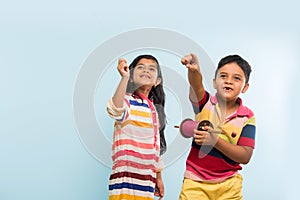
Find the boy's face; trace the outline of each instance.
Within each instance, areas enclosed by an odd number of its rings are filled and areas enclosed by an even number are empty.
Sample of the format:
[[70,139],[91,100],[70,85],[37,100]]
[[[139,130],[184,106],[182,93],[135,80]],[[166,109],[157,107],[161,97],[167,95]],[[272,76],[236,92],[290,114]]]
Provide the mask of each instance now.
[[214,87],[217,91],[218,95],[224,100],[229,101],[235,101],[239,95],[240,93],[244,93],[248,90],[249,85],[246,81],[245,75],[242,69],[234,62],[233,63],[229,63],[225,65],[219,69],[215,78],[213,81]]

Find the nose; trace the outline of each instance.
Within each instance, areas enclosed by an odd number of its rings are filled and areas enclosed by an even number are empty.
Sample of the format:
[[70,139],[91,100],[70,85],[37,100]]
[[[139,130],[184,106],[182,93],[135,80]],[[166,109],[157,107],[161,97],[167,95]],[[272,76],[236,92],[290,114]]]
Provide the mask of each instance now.
[[232,84],[232,79],[229,77],[225,79],[225,83],[228,84]]
[[143,68],[143,72],[145,72],[149,73],[149,67],[144,66]]

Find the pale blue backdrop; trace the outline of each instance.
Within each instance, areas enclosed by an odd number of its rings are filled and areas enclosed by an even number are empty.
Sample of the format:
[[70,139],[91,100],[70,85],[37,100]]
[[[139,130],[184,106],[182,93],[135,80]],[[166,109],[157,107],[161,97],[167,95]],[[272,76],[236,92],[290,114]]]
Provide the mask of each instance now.
[[[60,0],[44,1],[30,0],[24,1],[16,0],[2,1],[0,8],[0,200],[67,200],[100,200],[107,199],[107,182],[110,170],[106,165],[100,162],[86,149],[80,138],[74,121],[73,102],[74,86],[81,67],[93,50],[106,41],[122,33],[132,30],[153,27],[175,31],[191,39],[204,49],[215,65],[222,56],[233,53],[239,53],[249,61],[253,68],[249,90],[243,97],[245,104],[252,108],[257,117],[257,142],[252,161],[243,168],[244,184],[244,200],[293,200],[298,199],[299,171],[298,149],[299,133],[299,89],[298,85],[300,57],[300,37],[299,4],[295,1],[239,1],[235,0],[223,1],[183,1],[159,0],[97,1],[93,0],[79,1]],[[186,153],[164,169],[163,175],[166,191],[165,200],[176,200],[180,190]],[[102,98],[108,98],[113,93],[97,90],[96,99],[101,91]],[[113,69],[110,75],[117,77],[112,84],[118,80],[117,72]],[[108,133],[112,127],[108,125],[105,129]],[[168,136],[171,144],[173,136]]]

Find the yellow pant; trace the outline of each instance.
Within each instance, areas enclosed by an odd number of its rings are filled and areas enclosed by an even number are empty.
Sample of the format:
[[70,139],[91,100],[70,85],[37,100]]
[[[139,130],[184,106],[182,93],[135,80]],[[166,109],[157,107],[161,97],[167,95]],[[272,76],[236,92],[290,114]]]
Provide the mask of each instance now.
[[199,182],[188,179],[185,178],[182,187],[180,195],[179,200],[227,200],[242,200],[242,176],[239,174],[237,174],[232,177],[227,179],[223,182],[219,183],[209,183]]

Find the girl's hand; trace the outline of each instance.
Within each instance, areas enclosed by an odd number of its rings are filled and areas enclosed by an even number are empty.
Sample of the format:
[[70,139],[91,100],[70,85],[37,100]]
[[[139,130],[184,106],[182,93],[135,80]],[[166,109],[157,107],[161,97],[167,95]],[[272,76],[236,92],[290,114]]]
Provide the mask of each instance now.
[[126,77],[128,78],[130,74],[129,68],[127,64],[127,62],[124,58],[120,58],[118,61],[118,66],[117,68],[119,72],[122,77]]
[[160,173],[157,177],[156,182],[154,194],[154,196],[160,197],[159,200],[161,200],[164,196],[164,186],[161,175]]
[[184,66],[185,65],[188,70],[195,71],[200,71],[199,63],[196,55],[192,53],[188,55],[184,55],[186,56],[182,57],[181,62]]

